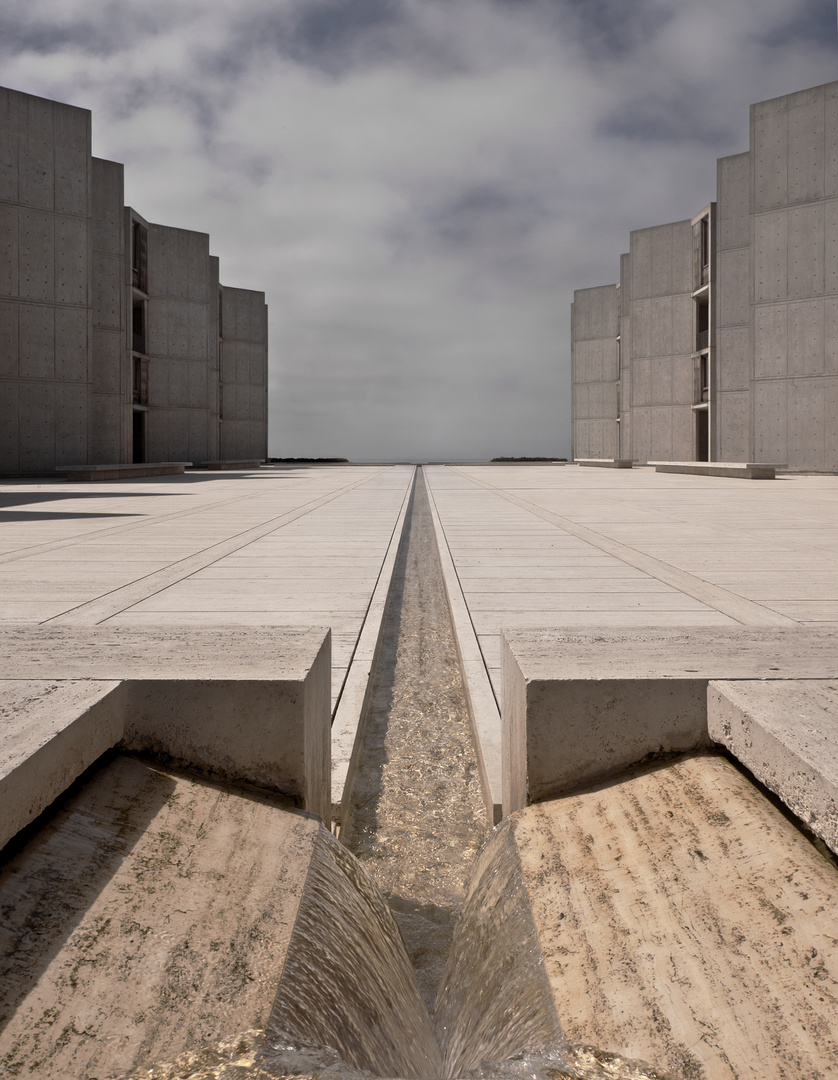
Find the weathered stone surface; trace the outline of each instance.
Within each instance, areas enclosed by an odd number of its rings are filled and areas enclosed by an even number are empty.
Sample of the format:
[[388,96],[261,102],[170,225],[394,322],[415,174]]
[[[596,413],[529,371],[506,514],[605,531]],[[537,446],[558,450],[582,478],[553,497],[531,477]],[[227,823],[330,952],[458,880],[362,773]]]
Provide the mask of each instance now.
[[709,746],[711,740],[707,730],[707,683],[712,679],[838,677],[838,631],[833,627],[761,628],[664,630],[565,632],[558,630],[508,632],[504,634],[502,720],[505,812],[511,812],[534,800],[551,797],[586,783],[604,779],[652,754]]
[[130,758],[116,758],[68,798],[60,810],[0,871],[0,1024],[0,1074],[52,1080],[114,1075],[219,1038],[219,1032],[264,1027],[271,1010],[318,833],[317,820],[289,812],[290,804],[275,796],[238,793],[228,787],[175,775]]
[[670,1069],[676,1076],[712,1080],[764,1080],[782,1077],[829,1077],[837,1075],[838,958],[833,944],[838,934],[834,904],[838,872],[726,759],[701,754],[653,769],[635,771],[621,780],[522,810],[512,818],[515,839],[561,1027],[568,1042],[593,1044]]
[[18,832],[35,818],[99,756],[118,742],[123,732],[124,696],[117,681],[54,681],[0,680],[0,849]]
[[728,748],[756,777],[772,791],[834,851],[838,852],[838,692],[838,681],[834,680],[763,681],[711,682],[708,687],[708,729],[711,737]]

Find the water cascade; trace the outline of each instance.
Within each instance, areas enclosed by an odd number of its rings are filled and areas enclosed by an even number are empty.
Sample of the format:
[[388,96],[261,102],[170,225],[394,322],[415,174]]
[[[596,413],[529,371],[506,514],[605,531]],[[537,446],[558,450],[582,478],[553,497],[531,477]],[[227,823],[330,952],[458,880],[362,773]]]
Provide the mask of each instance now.
[[374,884],[356,859],[321,827],[267,1033],[272,1044],[331,1046],[342,1060],[356,1068],[382,1076],[422,1079],[442,1074],[442,1060],[395,921]]
[[135,1075],[158,1080],[298,1076],[330,1080],[359,1080],[371,1076],[432,1080],[479,1077],[596,1080],[664,1080],[664,1073],[595,1049],[565,1045],[540,949],[510,823],[504,822],[488,837],[470,721],[424,482],[419,469],[391,585],[357,766],[343,808],[339,841],[320,828],[266,1034],[247,1032],[237,1039]]
[[393,577],[358,765],[342,822],[341,845],[324,841],[318,858],[313,862],[268,1032],[272,1070],[346,1076],[348,1068],[385,1076],[448,1080],[466,1075],[641,1078],[662,1076],[642,1065],[588,1048],[564,1044],[508,820],[497,827],[479,852],[487,831],[469,717],[424,482],[419,471]]

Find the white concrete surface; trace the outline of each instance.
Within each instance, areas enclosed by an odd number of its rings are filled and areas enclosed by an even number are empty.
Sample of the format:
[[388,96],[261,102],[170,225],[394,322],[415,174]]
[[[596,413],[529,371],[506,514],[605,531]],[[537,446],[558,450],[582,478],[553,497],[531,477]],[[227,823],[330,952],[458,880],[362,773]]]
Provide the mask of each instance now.
[[791,681],[714,681],[708,685],[708,731],[713,740],[725,746],[767,787],[772,791],[834,851],[838,851],[838,680],[795,680]]
[[[12,679],[6,713],[11,734],[5,756],[14,767],[17,787],[4,790],[11,800],[30,783],[42,786],[28,793],[34,816],[104,751],[115,744],[227,781],[242,781],[286,795],[328,821],[331,807],[330,784],[329,629],[193,629],[165,627],[153,630],[51,627],[0,628],[0,654],[4,659],[0,691]],[[30,762],[16,759],[28,743],[34,755]],[[112,688],[104,702],[96,697],[105,683]]]
[[[0,628],[17,626],[118,628],[152,644],[144,654],[144,679],[153,678],[158,659],[168,673],[164,696],[172,708],[174,679],[189,678],[193,699],[202,677],[216,680],[202,691],[210,702],[220,698],[221,679],[235,679],[234,698],[243,702],[241,682],[247,670],[258,683],[268,669],[283,670],[283,636],[259,628],[326,627],[332,630],[331,710],[340,710],[335,729],[338,768],[336,801],[352,749],[413,471],[410,466],[314,467],[268,466],[253,472],[211,477],[203,474],[116,483],[94,492],[82,484],[9,482],[0,486]],[[57,645],[46,663],[24,653],[22,642],[4,638],[22,678],[108,677],[101,666],[86,664],[77,646]],[[231,770],[240,758],[232,732],[202,750],[187,733],[182,740],[170,725],[155,733],[148,710],[142,725],[147,746],[162,739],[170,757],[184,760],[196,752],[202,766]],[[252,628],[252,645],[234,646],[208,670],[185,663],[171,675],[179,660],[196,655],[186,644],[192,633],[214,627]],[[248,764],[252,781],[269,776],[254,760]],[[311,791],[329,786],[329,775],[306,781]],[[327,818],[331,814],[318,794],[310,803]],[[331,769],[320,747],[316,755],[319,771]],[[240,708],[230,698],[222,711],[227,717]],[[265,697],[259,709],[272,708]],[[248,657],[248,649],[265,654]]]
[[507,632],[504,638],[502,721],[504,810],[508,814],[528,804],[607,778],[650,756],[711,746],[706,702],[708,681],[719,678],[801,679],[838,677],[838,628],[813,627],[796,630],[695,629],[669,633],[658,629],[565,633],[554,631]]
[[[437,513],[441,547],[448,549],[465,605],[455,621],[461,641],[477,640],[481,658],[477,678],[489,677],[496,701],[501,697],[501,635],[518,642],[529,632],[545,627],[543,646],[553,672],[567,670],[567,638],[576,631],[589,649],[599,630],[610,640],[640,630],[657,634],[660,664],[645,656],[631,677],[670,678],[680,669],[698,669],[679,644],[686,630],[705,628],[706,638],[726,641],[737,678],[772,677],[772,665],[790,677],[831,677],[831,638],[822,646],[803,634],[800,657],[778,641],[777,665],[754,653],[736,627],[797,633],[798,628],[838,623],[838,478],[829,476],[784,476],[771,485],[731,485],[715,477],[659,475],[646,468],[628,471],[455,466],[425,468]],[[691,687],[699,711],[676,738],[675,730],[653,746],[661,732],[651,725],[642,753],[689,743],[700,727],[705,740],[705,709]],[[617,679],[614,654],[605,660],[598,648],[584,678]],[[485,710],[486,746],[500,742],[500,729],[493,709]],[[593,768],[598,755],[582,726],[591,756],[585,768]],[[572,663],[584,666],[578,650]],[[715,677],[711,666],[703,678]],[[571,754],[572,769],[580,762]]]
[[759,480],[775,480],[776,471],[784,465],[750,462],[735,462],[725,461],[721,462],[673,461],[647,461],[648,466],[654,466],[658,473],[679,473],[697,475]]
[[0,848],[35,818],[97,758],[121,739],[124,723],[124,693],[118,680],[27,680],[1,679],[0,687]]

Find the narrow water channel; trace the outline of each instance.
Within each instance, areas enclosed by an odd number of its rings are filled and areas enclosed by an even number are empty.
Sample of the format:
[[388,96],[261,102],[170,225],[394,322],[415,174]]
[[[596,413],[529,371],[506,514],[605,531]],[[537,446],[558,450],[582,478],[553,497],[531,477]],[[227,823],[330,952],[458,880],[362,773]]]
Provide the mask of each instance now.
[[563,1040],[508,819],[490,835],[470,717],[423,474],[419,467],[394,569],[356,766],[338,841],[321,826],[267,1032],[256,1031],[141,1073],[159,1080],[226,1080],[234,1075],[256,1080],[293,1076],[324,1080],[369,1080],[373,1076],[442,1080],[465,1076],[511,1080],[672,1080],[660,1071],[589,1047],[569,1046]]
[[382,638],[351,800],[340,834],[341,842],[358,857],[380,888],[401,929],[423,999],[431,1012],[463,901],[467,876],[488,832],[467,701],[436,543],[424,477],[419,467],[393,576],[382,629]]

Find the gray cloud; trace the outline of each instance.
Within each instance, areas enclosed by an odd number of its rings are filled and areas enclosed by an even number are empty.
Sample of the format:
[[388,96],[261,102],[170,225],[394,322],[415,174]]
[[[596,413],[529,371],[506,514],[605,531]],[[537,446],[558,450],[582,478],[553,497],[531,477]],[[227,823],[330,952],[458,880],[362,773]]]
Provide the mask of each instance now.
[[714,196],[715,157],[747,148],[748,104],[828,80],[836,75],[835,13],[813,0],[704,0],[456,0],[224,0],[148,0],[139,8],[98,0],[12,0],[0,17],[0,52],[8,85],[88,107],[94,112],[94,153],[126,162],[126,198],[148,218],[210,232],[225,282],[268,291],[273,371],[272,453],[427,458],[568,453],[569,306],[573,288],[614,281],[630,229],[692,215]]

